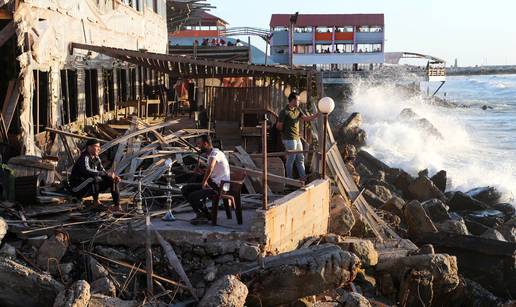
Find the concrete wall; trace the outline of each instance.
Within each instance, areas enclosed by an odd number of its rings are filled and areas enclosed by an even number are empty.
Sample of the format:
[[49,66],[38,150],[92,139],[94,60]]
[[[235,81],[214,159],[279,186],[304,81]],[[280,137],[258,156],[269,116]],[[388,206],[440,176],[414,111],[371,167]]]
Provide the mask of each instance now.
[[313,182],[304,190],[298,190],[269,204],[268,211],[258,210],[258,215],[253,224],[253,232],[262,232],[264,236],[262,239],[267,253],[276,254],[290,251],[296,249],[303,240],[310,237],[322,235],[327,233],[328,227],[330,196],[330,180],[318,180]]

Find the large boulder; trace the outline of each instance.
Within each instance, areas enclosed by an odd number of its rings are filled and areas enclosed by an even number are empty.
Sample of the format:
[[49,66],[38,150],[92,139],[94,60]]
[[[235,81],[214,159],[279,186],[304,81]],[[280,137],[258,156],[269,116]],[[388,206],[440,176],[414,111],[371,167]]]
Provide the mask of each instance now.
[[342,157],[344,160],[346,162],[355,160],[357,156],[357,150],[355,146],[350,144],[345,144],[341,147],[343,148],[340,150]]
[[452,214],[450,219],[439,222],[435,224],[438,230],[440,231],[459,234],[465,235],[469,235],[470,234],[464,220],[461,216],[454,214]]
[[507,241],[516,243],[516,216],[503,224],[500,228],[500,232],[502,233],[504,237]]
[[490,228],[486,226],[477,222],[466,217],[465,216],[464,220],[470,234],[477,236],[479,236],[486,232],[486,231]]
[[391,213],[401,218],[403,217],[403,212],[405,204],[405,202],[402,198],[395,196],[394,196],[385,203],[380,209]]
[[447,203],[451,211],[457,212],[464,211],[469,211],[486,210],[490,208],[487,205],[480,201],[479,201],[464,193],[459,191],[452,193],[451,197]]
[[90,300],[90,285],[84,280],[79,280],[74,283],[67,289],[64,290],[59,293],[54,302],[53,307],[88,307]]
[[500,306],[501,300],[476,282],[462,277],[461,276],[459,284],[455,290],[451,292],[449,296],[444,297],[441,301],[436,302],[436,306],[479,306],[477,307],[486,306]]
[[404,211],[405,222],[408,226],[408,230],[409,234],[413,237],[417,237],[421,233],[428,233],[437,232],[437,229],[425,210],[420,203],[416,200],[410,202],[405,206]]
[[408,187],[409,196],[413,199],[420,201],[426,201],[432,199],[438,199],[442,201],[446,201],[446,198],[442,191],[438,189],[428,177],[424,176],[420,176],[414,180]]
[[439,223],[450,219],[450,216],[448,212],[448,206],[440,200],[438,199],[432,199],[427,201],[426,201],[421,204],[425,210],[428,215],[434,223]]
[[447,181],[447,172],[443,170],[441,170],[433,176],[430,179],[438,189],[444,193],[446,189]]
[[366,133],[363,129],[356,127],[352,127],[354,128],[346,128],[342,129],[340,134],[339,135],[339,143],[350,144],[359,147],[364,146],[366,143],[367,134]]
[[516,206],[513,205],[509,203],[498,203],[493,205],[492,204],[492,209],[497,210],[501,212],[505,215],[505,218],[504,218],[506,221],[516,216]]
[[252,294],[248,299],[248,305],[259,304],[263,306],[273,306],[292,303],[301,298],[322,293],[328,290],[342,287],[350,284],[354,279],[359,269],[360,259],[355,255],[345,251],[333,244],[324,244],[301,249],[271,257],[266,257],[263,264],[264,268],[256,270],[256,265],[252,266],[248,269],[243,268],[242,279]]
[[390,190],[384,186],[380,185],[373,185],[368,187],[369,191],[370,191],[376,195],[379,199],[385,203],[385,202],[389,201],[392,197],[393,196]]
[[491,228],[481,235],[482,239],[483,238],[495,240],[502,241],[506,242],[507,241],[504,237],[498,230]]
[[405,199],[411,198],[410,197],[409,187],[415,180],[416,179],[409,174],[401,169],[392,169],[389,173],[388,180],[390,183],[394,185],[397,189],[401,191]]
[[48,274],[41,274],[10,259],[4,258],[0,260],[0,305],[5,307],[16,306],[32,307],[47,306],[52,306],[57,296],[64,288],[62,284],[55,280]]
[[330,212],[330,232],[341,235],[348,235],[351,230],[355,224],[355,218],[352,209],[342,196],[338,195],[332,198]]
[[485,187],[480,187],[467,191],[466,194],[477,200],[487,204],[490,205],[494,204],[500,199],[502,195],[496,188],[489,186]]
[[363,267],[368,267],[375,266],[378,262],[378,253],[375,248],[373,243],[369,240],[358,238],[345,238],[336,243],[339,247],[345,251],[348,251],[355,254],[361,261]]
[[362,123],[362,117],[360,113],[356,112],[353,112],[342,124],[342,128],[351,128],[360,127]]
[[226,275],[214,282],[206,292],[204,296],[198,304],[199,307],[214,307],[218,306],[239,307],[244,306],[248,293],[248,290],[245,284],[243,284],[235,275]]

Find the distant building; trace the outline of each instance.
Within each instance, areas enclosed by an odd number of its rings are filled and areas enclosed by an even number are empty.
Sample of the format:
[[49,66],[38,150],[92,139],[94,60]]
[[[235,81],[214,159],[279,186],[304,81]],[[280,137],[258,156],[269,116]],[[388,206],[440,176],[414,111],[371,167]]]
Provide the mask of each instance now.
[[200,11],[194,16],[190,18],[177,30],[169,33],[169,42],[171,46],[192,46],[196,40],[201,45],[204,40],[209,40],[210,45],[213,39],[217,40],[224,37],[224,33],[228,26],[227,22],[220,18],[204,11]]
[[458,66],[458,60],[459,59],[455,58],[454,67],[457,68]]
[[315,65],[322,70],[350,70],[369,69],[384,63],[384,14],[300,14],[295,24],[291,25],[291,14],[273,14],[270,23],[270,27],[272,35],[271,46],[271,60],[280,64],[289,64],[292,60],[293,65]]

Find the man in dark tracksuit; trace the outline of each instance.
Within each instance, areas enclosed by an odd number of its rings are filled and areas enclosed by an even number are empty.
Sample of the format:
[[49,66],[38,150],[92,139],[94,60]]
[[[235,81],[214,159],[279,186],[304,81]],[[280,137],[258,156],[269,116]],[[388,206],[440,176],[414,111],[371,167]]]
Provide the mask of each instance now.
[[112,195],[115,211],[121,211],[118,184],[120,181],[120,177],[111,172],[107,172],[104,168],[99,157],[100,151],[100,142],[93,140],[88,140],[86,144],[86,148],[81,154],[75,163],[72,170],[70,178],[70,182],[72,194],[77,197],[93,196],[94,201],[93,206],[98,207],[101,205],[98,199],[99,193],[110,189]]

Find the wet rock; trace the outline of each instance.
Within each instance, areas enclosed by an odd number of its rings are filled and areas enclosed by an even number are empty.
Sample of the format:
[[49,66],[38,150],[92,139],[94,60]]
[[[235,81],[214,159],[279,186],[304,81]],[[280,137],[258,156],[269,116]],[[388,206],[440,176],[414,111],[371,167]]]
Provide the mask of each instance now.
[[136,307],[142,305],[135,301],[125,301],[118,298],[112,297],[107,296],[99,294],[92,294],[90,300],[88,307]]
[[414,122],[417,126],[418,127],[423,130],[428,134],[437,138],[442,139],[443,139],[443,137],[439,130],[427,119],[426,118],[423,118],[419,119]]
[[354,182],[358,185],[360,184],[361,176],[357,171],[355,167],[351,161],[349,161],[345,163],[346,168],[352,176]]
[[471,212],[466,215],[467,218],[474,221],[491,228],[497,228],[503,224],[504,222],[504,215],[502,212],[495,210],[485,210],[483,211],[477,211]]
[[405,206],[404,211],[405,222],[408,226],[408,231],[411,236],[416,237],[421,233],[433,232],[437,232],[437,229],[428,215],[422,206],[418,201],[415,200],[410,202]]
[[57,265],[66,252],[69,246],[70,242],[68,234],[64,232],[59,232],[54,235],[48,239],[44,241],[38,251],[38,255],[36,261],[37,265],[48,270],[51,265]]
[[439,231],[440,231],[459,234],[468,235],[470,234],[464,220],[461,216],[457,215],[453,215],[449,220],[446,220],[435,224]]
[[260,253],[260,250],[258,246],[245,243],[240,247],[239,252],[239,258],[248,261],[255,261]]
[[358,127],[354,127],[350,128],[344,128],[340,131],[339,138],[338,142],[341,143],[346,144],[350,144],[359,147],[364,146],[366,143],[367,134],[364,130]]
[[360,261],[358,257],[351,253],[344,251],[339,247],[331,244],[323,244],[293,251],[264,259],[264,269],[242,274],[243,281],[247,284],[249,291],[253,295],[249,296],[248,305],[259,304],[263,306],[274,306],[293,302],[300,298],[322,293],[330,289],[335,289],[348,284],[353,281],[359,268]]
[[360,127],[362,123],[362,117],[360,113],[356,112],[353,112],[342,124],[342,128],[349,128]]
[[363,195],[365,199],[369,204],[375,208],[380,208],[384,206],[385,205],[385,201],[384,201],[374,193],[368,189],[365,189],[362,195]]
[[506,222],[500,227],[500,231],[508,242],[515,242],[516,244],[516,217],[513,218]]
[[8,226],[4,219],[0,217],[0,244],[7,233],[8,229]]
[[0,301],[2,305],[6,307],[15,306],[33,307],[46,306],[52,306],[59,292],[64,289],[63,285],[54,279],[48,274],[41,274],[10,259],[4,258],[0,263]]
[[354,292],[346,292],[345,294],[338,298],[339,303],[342,304],[339,306],[350,307],[370,307],[371,305],[370,303],[365,297],[358,293]]
[[381,199],[381,201],[385,203],[386,202],[392,198],[392,194],[390,190],[383,186],[379,185],[375,185],[368,187],[369,190]]
[[210,286],[206,293],[197,306],[203,307],[220,306],[237,307],[244,306],[248,292],[246,285],[241,282],[235,275],[225,275]]
[[477,236],[479,236],[481,235],[489,229],[490,228],[466,217],[464,220],[470,234]]
[[487,205],[481,202],[462,192],[458,191],[453,193],[451,197],[447,203],[450,209],[449,210],[454,212],[467,211],[485,210],[489,208]]
[[500,203],[492,205],[492,209],[497,210],[501,212],[505,215],[505,218],[504,218],[506,221],[510,219],[515,216],[516,216],[516,207],[513,205],[509,203]]
[[396,169],[396,170],[391,171],[391,176],[389,177],[393,177],[390,181],[396,188],[402,192],[404,197],[407,198],[411,197],[410,196],[409,187],[415,180],[411,175],[404,171],[400,169]]
[[426,201],[432,199],[438,199],[443,201],[447,200],[443,193],[438,189],[428,177],[420,176],[413,181],[413,182],[409,184],[408,188],[409,195],[414,199],[420,201]]
[[448,206],[440,200],[438,199],[433,199],[426,201],[421,204],[425,210],[428,215],[434,223],[437,223],[445,221],[450,219],[450,215],[448,213]]
[[334,233],[342,235],[347,235],[351,230],[355,224],[355,218],[351,208],[342,197],[343,196],[338,195],[332,199],[330,211],[330,224],[329,228],[331,233]]
[[97,280],[109,276],[109,272],[105,269],[103,265],[100,264],[97,260],[92,257],[89,257],[89,266],[92,276],[92,280]]
[[495,204],[501,197],[502,195],[497,189],[493,187],[488,186],[486,187],[480,187],[467,191],[466,194],[479,201],[489,205]]
[[99,279],[98,279],[91,283],[91,292],[93,293],[97,293],[113,297],[116,297],[116,288],[113,282],[107,277],[103,277]]
[[373,243],[369,240],[357,238],[346,238],[335,244],[345,251],[348,251],[355,254],[361,261],[363,267],[368,267],[375,266],[378,262],[378,253],[375,248]]
[[483,238],[495,240],[502,241],[506,242],[507,241],[504,237],[498,230],[491,228],[481,235],[482,239]]
[[398,117],[401,119],[406,119],[404,120],[410,119],[419,118],[419,115],[416,113],[410,108],[404,108],[400,113]]
[[441,301],[436,302],[436,305],[443,306],[479,306],[477,307],[486,306],[500,306],[501,300],[490,292],[484,288],[478,283],[466,278],[461,277],[459,284],[455,290],[451,292],[450,296],[446,297]]
[[401,218],[403,217],[403,210],[405,205],[405,201],[401,198],[396,196],[394,196],[385,203],[380,209],[391,213]]
[[444,193],[446,189],[447,179],[447,172],[443,170],[441,170],[433,176],[430,179],[439,190]]
[[1,249],[0,247],[0,255],[5,257],[14,258],[16,257],[16,248],[11,245],[7,243],[4,243],[2,247]]
[[53,307],[88,307],[90,300],[91,295],[90,292],[90,285],[85,280],[79,280],[74,283],[67,289],[60,292],[56,298],[54,302]]
[[382,161],[378,159],[365,150],[360,150],[358,153],[357,157],[360,163],[366,165],[372,172],[374,174],[378,173],[379,171],[388,172],[392,169]]

